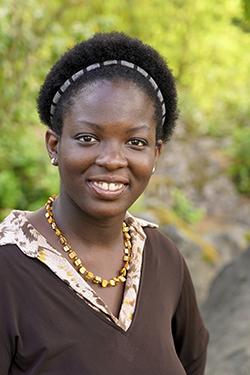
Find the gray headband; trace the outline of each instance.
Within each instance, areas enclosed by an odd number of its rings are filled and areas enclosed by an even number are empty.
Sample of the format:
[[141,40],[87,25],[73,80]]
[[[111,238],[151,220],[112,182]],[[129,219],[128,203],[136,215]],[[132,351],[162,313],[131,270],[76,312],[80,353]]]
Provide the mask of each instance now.
[[125,66],[134,70],[138,72],[142,75],[149,81],[153,88],[161,104],[162,110],[162,126],[165,119],[166,113],[166,109],[163,96],[157,84],[153,78],[143,69],[133,63],[123,60],[108,60],[101,63],[96,63],[89,66],[77,72],[64,82],[54,96],[52,102],[50,109],[50,118],[52,122],[56,107],[59,101],[63,94],[68,88],[72,84],[85,74],[87,72],[97,69],[101,68],[102,66],[115,65],[120,65]]

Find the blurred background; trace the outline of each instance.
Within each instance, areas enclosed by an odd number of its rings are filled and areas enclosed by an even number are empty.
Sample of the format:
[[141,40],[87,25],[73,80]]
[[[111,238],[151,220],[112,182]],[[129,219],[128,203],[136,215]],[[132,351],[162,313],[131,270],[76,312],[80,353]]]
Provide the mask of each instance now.
[[44,136],[45,126],[41,125],[36,110],[36,98],[40,87],[50,67],[65,50],[96,32],[119,30],[139,38],[156,48],[166,59],[176,78],[178,87],[180,116],[174,137],[167,145],[148,189],[132,208],[134,214],[159,223],[162,230],[175,241],[187,260],[196,288],[198,299],[211,334],[207,374],[211,375],[250,374],[250,279],[249,275],[250,255],[246,250],[250,241],[250,128],[249,124],[250,54],[250,0],[142,0],[106,1],[48,0],[0,0],[0,220],[14,208],[32,210],[43,205],[49,195],[58,191],[56,169],[51,167],[44,146]]

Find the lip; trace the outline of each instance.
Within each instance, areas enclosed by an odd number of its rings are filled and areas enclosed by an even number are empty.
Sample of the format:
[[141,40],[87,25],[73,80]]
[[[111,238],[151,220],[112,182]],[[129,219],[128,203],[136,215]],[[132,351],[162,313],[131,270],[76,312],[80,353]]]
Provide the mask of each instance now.
[[[93,179],[94,180],[89,180],[88,179],[87,184],[91,191],[97,198],[107,200],[113,200],[117,199],[122,196],[122,195],[127,188],[128,186],[127,182],[126,184],[125,184],[120,181],[122,180],[118,180],[114,181],[115,180],[110,181],[102,179],[101,180]],[[117,190],[113,191],[109,190],[105,190],[98,186],[93,183],[96,182],[118,183],[122,185],[122,187]]]

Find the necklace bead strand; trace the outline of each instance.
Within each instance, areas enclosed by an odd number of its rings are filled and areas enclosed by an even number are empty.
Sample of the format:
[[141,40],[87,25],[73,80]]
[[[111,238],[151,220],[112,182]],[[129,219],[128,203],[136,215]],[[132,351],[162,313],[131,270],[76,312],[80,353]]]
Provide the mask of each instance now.
[[100,276],[98,276],[88,270],[87,269],[82,262],[77,253],[71,246],[65,236],[62,232],[58,227],[55,221],[53,214],[53,203],[56,198],[55,194],[49,197],[49,198],[45,206],[46,211],[45,216],[48,222],[58,238],[63,249],[66,252],[74,267],[83,278],[87,281],[91,282],[100,286],[104,288],[109,287],[114,287],[117,285],[126,281],[127,273],[130,267],[131,252],[132,246],[131,241],[131,237],[129,233],[129,228],[125,222],[123,222],[122,229],[124,242],[124,246],[123,265],[118,274],[114,277],[108,280],[104,279]]

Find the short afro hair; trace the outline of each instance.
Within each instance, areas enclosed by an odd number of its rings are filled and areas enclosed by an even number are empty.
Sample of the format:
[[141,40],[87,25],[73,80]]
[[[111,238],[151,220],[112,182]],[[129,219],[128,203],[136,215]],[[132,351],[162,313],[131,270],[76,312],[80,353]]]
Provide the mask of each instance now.
[[[115,32],[109,33],[97,33],[91,38],[76,45],[68,51],[57,61],[48,74],[40,90],[37,102],[38,112],[42,122],[58,134],[61,134],[63,123],[63,116],[72,103],[72,100],[78,92],[85,84],[98,79],[106,79],[113,80],[117,78],[132,80],[145,90],[147,94],[151,97],[155,105],[155,115],[157,123],[156,137],[164,142],[169,139],[173,131],[177,117],[177,96],[175,82],[173,75],[165,62],[158,52],[148,45],[135,38],[132,38],[123,33]],[[62,84],[74,74],[80,70],[90,65],[97,63],[101,63],[108,60],[126,60],[138,66],[146,71],[156,82],[163,96],[166,108],[166,115],[162,126],[162,110],[160,102],[155,91],[149,81],[138,72],[120,65],[106,66],[89,72],[72,84],[69,87],[63,94],[57,105],[52,122],[50,115],[50,109],[52,102],[54,96]]]

